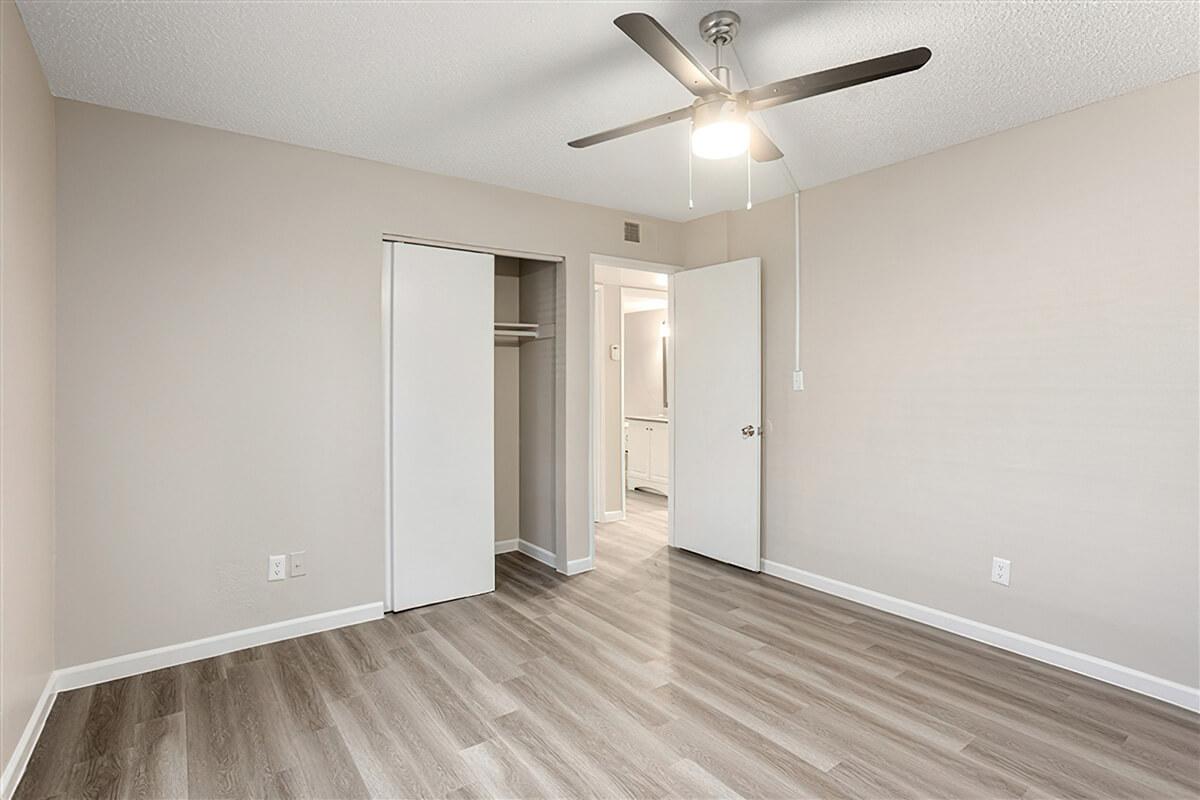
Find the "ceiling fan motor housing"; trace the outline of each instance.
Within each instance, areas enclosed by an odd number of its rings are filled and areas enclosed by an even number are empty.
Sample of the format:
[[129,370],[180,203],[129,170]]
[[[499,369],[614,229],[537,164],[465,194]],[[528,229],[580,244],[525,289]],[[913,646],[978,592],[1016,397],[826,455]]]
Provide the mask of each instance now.
[[712,99],[697,101],[693,107],[693,123],[695,128],[701,128],[715,123],[727,121],[738,122],[745,120],[745,110],[735,100],[719,96]]

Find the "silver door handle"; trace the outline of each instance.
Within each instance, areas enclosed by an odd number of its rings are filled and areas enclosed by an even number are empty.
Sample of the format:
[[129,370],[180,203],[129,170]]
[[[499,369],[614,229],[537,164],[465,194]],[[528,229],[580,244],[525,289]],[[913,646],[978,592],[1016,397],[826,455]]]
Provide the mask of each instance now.
[[747,425],[742,428],[741,431],[743,438],[748,438],[752,437],[756,434],[756,430],[755,426]]

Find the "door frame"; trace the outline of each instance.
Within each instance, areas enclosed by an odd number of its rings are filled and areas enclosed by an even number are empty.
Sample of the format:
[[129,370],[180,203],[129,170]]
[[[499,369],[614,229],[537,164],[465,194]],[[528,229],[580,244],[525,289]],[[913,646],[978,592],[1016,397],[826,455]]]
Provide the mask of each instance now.
[[[605,307],[603,285],[592,282],[592,305],[591,328],[589,344],[593,351],[591,356],[589,392],[602,383],[602,367],[605,356],[600,350],[602,325]],[[602,452],[606,425],[601,413],[590,427],[590,452]],[[590,476],[591,496],[597,498],[605,498],[607,485],[604,471],[590,465]],[[589,504],[592,524],[605,521],[597,518],[603,513],[596,504]]]
[[[603,475],[597,476],[597,460],[603,453],[602,441],[598,438],[603,435],[602,401],[598,396],[600,389],[598,346],[600,337],[598,331],[597,304],[593,301],[589,306],[588,342],[589,364],[589,440],[588,449],[589,471],[589,526],[588,531],[589,563],[595,565],[595,529],[598,510],[602,505]],[[669,276],[686,269],[680,265],[592,253],[589,258],[589,284],[595,292],[597,267],[607,267],[668,275],[669,290]],[[624,399],[623,395],[624,363],[624,326],[622,322],[621,339],[621,389],[620,411],[623,425]],[[625,511],[625,497],[622,491],[622,515]],[[668,400],[672,395],[672,388],[668,385]]]
[[[556,263],[556,279],[559,287],[565,286],[565,256],[528,251],[519,251],[474,244],[456,243],[404,235],[384,233],[380,237],[382,254],[380,292],[381,312],[381,352],[384,478],[383,553],[384,562],[383,605],[385,613],[394,611],[394,506],[393,491],[392,368],[393,324],[392,245],[399,243],[487,253],[493,255]],[[559,572],[566,574],[565,503],[563,476],[565,468],[565,425],[559,417],[560,401],[565,392],[565,370],[558,366],[555,371],[556,414],[555,435],[555,480],[556,558]],[[558,331],[565,331],[566,305],[559,299],[556,311],[556,326]],[[561,337],[555,337],[555,362],[562,365],[565,354]]]

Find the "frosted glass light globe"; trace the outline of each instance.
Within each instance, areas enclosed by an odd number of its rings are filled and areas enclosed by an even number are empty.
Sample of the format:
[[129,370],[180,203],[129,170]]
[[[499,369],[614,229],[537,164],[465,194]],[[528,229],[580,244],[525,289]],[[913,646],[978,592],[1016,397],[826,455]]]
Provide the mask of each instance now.
[[706,159],[726,159],[746,153],[750,140],[750,128],[745,122],[736,120],[720,120],[695,129],[692,134],[692,152],[696,157]]

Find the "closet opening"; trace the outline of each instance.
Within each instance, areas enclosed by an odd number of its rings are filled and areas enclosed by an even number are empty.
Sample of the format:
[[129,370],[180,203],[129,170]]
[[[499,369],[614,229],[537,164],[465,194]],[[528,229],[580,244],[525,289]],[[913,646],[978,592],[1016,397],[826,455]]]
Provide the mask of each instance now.
[[383,287],[386,495],[386,609],[400,611],[495,590],[497,554],[516,550],[558,569],[561,463],[557,409],[561,383],[559,286],[562,260],[406,241],[384,242]]
[[552,567],[557,567],[555,529],[555,435],[557,263],[531,259],[497,255],[494,268],[495,540],[495,552],[500,553],[516,550]]
[[593,417],[593,548],[597,537],[613,546],[603,552],[630,553],[649,551],[668,544],[672,456],[670,432],[671,416],[669,276],[677,267],[593,255],[592,399]]

